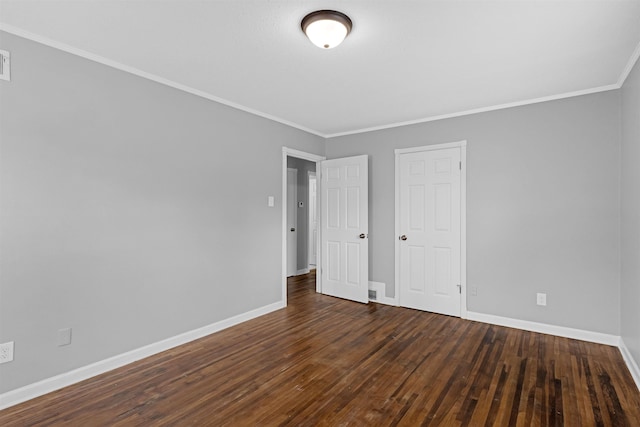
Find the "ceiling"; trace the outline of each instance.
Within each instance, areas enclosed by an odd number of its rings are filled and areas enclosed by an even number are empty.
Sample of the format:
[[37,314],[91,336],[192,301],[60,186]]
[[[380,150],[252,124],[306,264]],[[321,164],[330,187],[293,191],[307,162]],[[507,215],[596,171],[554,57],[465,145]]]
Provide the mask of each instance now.
[[[377,129],[581,94],[619,88],[640,53],[640,1],[595,0],[531,1],[509,0],[497,1],[307,0],[83,0],[0,0],[0,29],[53,46],[326,137]],[[348,14],[353,22],[353,31],[341,46],[324,51],[311,44],[300,30],[300,21],[307,13],[320,9],[334,9]]]

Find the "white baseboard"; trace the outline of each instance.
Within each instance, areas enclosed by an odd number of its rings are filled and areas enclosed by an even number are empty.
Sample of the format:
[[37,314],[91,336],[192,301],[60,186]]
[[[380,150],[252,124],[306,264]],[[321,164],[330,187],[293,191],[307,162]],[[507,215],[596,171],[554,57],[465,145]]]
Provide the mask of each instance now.
[[[285,303],[281,301],[181,334],[71,371],[11,391],[0,394],[0,410],[40,396],[87,379],[172,348],[178,346],[285,307]],[[640,389],[640,369],[620,337],[612,335],[552,325],[473,312],[467,312],[467,319],[492,324],[609,345],[618,347],[639,389]],[[397,306],[397,299],[385,297],[385,284],[380,282],[369,282],[369,289],[376,290],[378,298],[375,302]]]
[[368,290],[375,290],[377,299],[375,300],[369,300],[371,301],[388,305],[397,306],[397,302],[396,298],[392,298],[386,297],[386,283],[370,281],[369,282]]
[[629,351],[624,342],[622,338],[620,338],[619,347],[620,351],[625,362],[637,386],[640,392],[640,369],[638,365]]
[[286,306],[283,300],[275,303],[252,310],[191,331],[186,332],[152,344],[90,364],[74,370],[13,390],[0,394],[0,410],[40,396],[87,379],[172,348],[195,340],[230,327],[280,309]]
[[479,313],[473,312],[467,312],[467,319],[491,324],[536,332],[602,344],[618,347],[625,362],[639,390],[640,390],[640,369],[620,336],[613,335],[546,324]]
[[301,269],[296,271],[295,276],[302,275],[306,274],[310,272],[310,269],[308,268],[304,268],[306,269]]
[[614,346],[618,346],[620,341],[620,336],[565,327],[528,321],[468,311],[467,314],[467,319],[496,325],[514,328],[524,330],[586,341]]

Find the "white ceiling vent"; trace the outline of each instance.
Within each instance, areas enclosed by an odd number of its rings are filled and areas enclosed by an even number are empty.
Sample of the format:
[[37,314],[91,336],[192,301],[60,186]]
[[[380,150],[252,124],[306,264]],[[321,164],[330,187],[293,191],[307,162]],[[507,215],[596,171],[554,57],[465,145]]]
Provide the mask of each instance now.
[[10,52],[2,50],[0,50],[0,80],[10,81]]

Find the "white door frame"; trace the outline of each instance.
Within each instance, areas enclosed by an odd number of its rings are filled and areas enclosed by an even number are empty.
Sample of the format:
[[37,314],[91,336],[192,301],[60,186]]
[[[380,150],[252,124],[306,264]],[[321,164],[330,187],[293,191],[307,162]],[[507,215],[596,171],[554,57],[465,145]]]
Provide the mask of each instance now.
[[[287,228],[290,232],[287,232],[287,243],[292,243],[289,242],[291,235],[290,233],[294,232],[295,234],[294,241],[295,239],[295,255],[290,246],[294,245],[287,245],[287,277],[296,275],[298,268],[297,263],[298,259],[297,254],[298,219],[297,211],[298,169],[294,168],[287,168],[287,191],[286,195],[287,199],[287,210],[286,214],[287,218]],[[294,192],[293,201],[288,199],[290,187],[291,184],[293,184]],[[295,257],[295,265],[291,266],[292,257]],[[292,212],[293,218],[289,217]],[[292,173],[292,177],[288,175]],[[293,202],[293,206],[289,204]],[[291,227],[294,231],[290,231]],[[290,180],[293,179],[293,183]]]
[[[311,211],[312,202],[311,194],[309,192],[308,209],[308,220],[309,224],[308,231],[308,249],[309,253],[307,255],[307,265],[310,266],[311,252],[312,245],[313,239],[313,231],[311,227],[311,221],[313,212]],[[309,185],[309,190],[311,187],[311,180],[315,181],[316,185],[316,189],[313,202],[313,206],[315,211],[316,225],[316,249],[317,247],[317,228],[317,218],[318,212],[316,203],[318,199],[317,194],[317,177],[316,172],[308,171],[308,175],[307,177]],[[317,271],[317,249],[316,254],[315,265]]]
[[[311,161],[316,163],[316,183],[317,187],[316,196],[316,207],[319,219],[321,212],[321,208],[318,195],[320,194],[320,162],[327,159],[326,157],[282,146],[282,256],[281,280],[282,288],[282,302],[287,306],[287,210],[287,157],[292,157]],[[321,269],[316,268],[316,291],[321,292]],[[316,265],[321,265],[321,252],[317,246],[317,254]],[[318,230],[318,246],[320,241],[320,230]]]
[[460,148],[461,170],[460,196],[461,196],[460,210],[461,230],[461,255],[460,266],[461,270],[460,274],[461,282],[461,318],[467,319],[467,294],[466,271],[466,170],[467,166],[466,151],[467,140],[457,142],[437,144],[432,145],[395,150],[395,248],[395,297],[396,301],[400,302],[400,242],[397,237],[400,236],[400,181],[399,158],[401,154],[453,148]]

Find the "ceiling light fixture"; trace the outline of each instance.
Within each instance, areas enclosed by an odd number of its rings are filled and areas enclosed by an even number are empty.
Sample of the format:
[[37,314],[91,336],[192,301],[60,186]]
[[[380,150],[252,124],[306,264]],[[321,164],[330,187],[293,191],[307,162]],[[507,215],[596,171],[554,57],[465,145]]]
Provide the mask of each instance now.
[[338,46],[346,37],[350,32],[352,28],[352,21],[348,16],[340,12],[329,10],[319,10],[306,15],[301,22],[301,26],[302,30],[313,44],[324,49],[329,49]]

